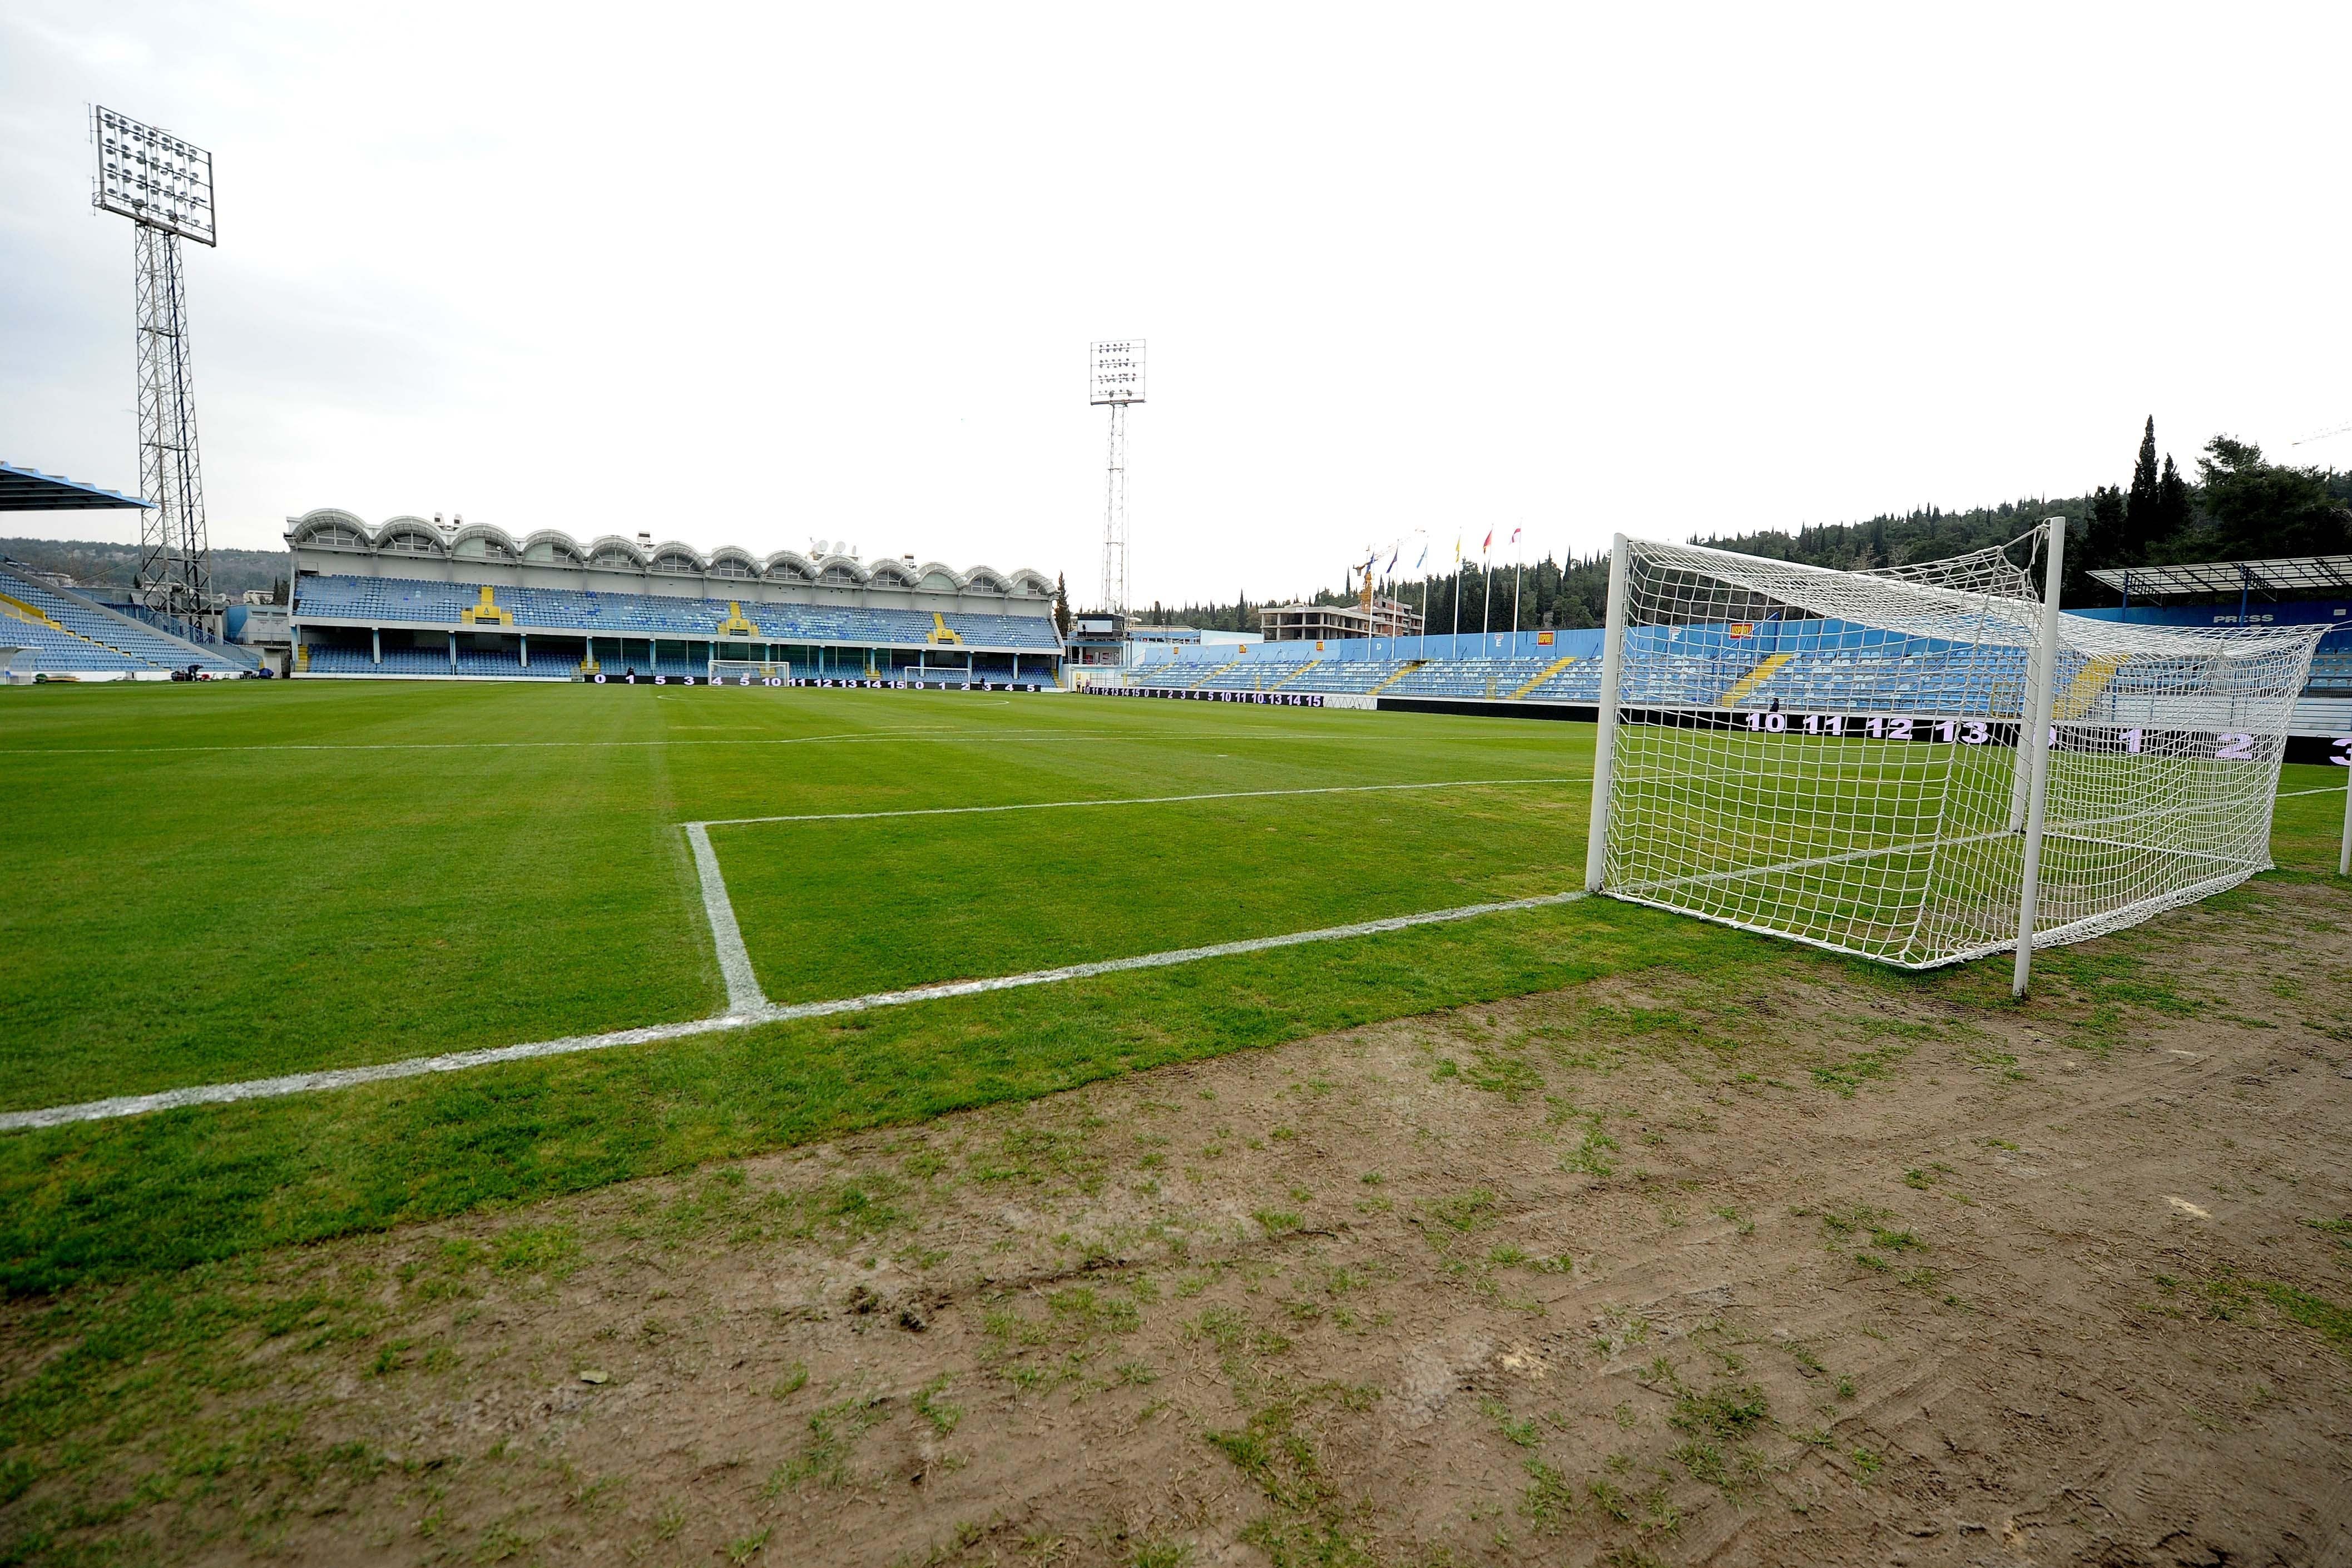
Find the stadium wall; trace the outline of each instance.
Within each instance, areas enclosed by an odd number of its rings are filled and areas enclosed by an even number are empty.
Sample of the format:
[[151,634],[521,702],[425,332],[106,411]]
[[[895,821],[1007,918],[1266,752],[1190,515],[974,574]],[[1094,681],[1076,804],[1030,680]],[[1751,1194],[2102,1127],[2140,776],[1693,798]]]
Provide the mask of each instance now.
[[[2352,601],[2319,600],[2257,602],[2247,605],[2242,624],[2258,627],[2327,624],[2332,629],[2321,641],[2320,653],[2352,654]],[[2241,625],[2240,611],[2235,604],[2166,605],[2136,604],[2131,606],[2069,611],[2089,618],[2137,624],[2176,625],[2203,628]]]

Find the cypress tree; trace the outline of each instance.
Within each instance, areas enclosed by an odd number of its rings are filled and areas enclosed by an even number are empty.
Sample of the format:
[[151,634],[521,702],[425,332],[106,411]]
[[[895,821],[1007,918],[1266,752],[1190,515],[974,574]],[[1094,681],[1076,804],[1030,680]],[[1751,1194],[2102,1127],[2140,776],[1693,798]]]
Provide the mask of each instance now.
[[2134,540],[2128,536],[2125,496],[2116,486],[2101,486],[2094,491],[2089,513],[2084,569],[2140,564],[2142,557],[2134,550]]
[[2116,559],[2116,564],[2137,564],[2146,559],[2147,544],[2158,536],[2159,482],[2152,414],[2147,418],[2131,479],[2126,507],[2127,553]]
[[2145,542],[2151,549],[2182,538],[2190,525],[2190,506],[2188,489],[2171,457],[2168,453],[2158,486],[2155,513],[2157,525]]

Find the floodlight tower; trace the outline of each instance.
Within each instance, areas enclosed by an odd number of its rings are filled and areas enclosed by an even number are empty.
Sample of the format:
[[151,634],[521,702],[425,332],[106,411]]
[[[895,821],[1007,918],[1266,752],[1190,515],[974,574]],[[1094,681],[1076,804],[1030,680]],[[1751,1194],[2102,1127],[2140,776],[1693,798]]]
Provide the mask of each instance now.
[[142,489],[153,507],[143,514],[136,591],[151,607],[182,618],[199,617],[213,608],[190,361],[182,237],[209,246],[216,246],[212,157],[185,140],[100,106],[91,107],[90,133],[96,154],[92,207],[129,217],[134,222],[136,324]]
[[1109,428],[1107,475],[1106,525],[1101,596],[1105,610],[1123,615],[1129,605],[1129,535],[1126,502],[1126,407],[1145,402],[1145,343],[1142,340],[1096,342],[1090,345],[1090,404],[1108,407]]

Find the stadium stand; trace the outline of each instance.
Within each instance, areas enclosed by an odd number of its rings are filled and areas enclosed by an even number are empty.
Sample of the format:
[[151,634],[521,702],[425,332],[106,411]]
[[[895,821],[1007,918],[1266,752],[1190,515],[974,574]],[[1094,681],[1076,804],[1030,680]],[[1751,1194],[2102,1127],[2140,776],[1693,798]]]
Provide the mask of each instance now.
[[298,674],[435,674],[425,651],[436,635],[458,635],[454,659],[443,649],[436,673],[479,678],[550,678],[559,674],[704,675],[717,660],[790,664],[795,677],[889,678],[908,665],[943,680],[945,665],[992,678],[1055,679],[1065,651],[1053,615],[1054,582],[1035,571],[955,570],[941,564],[782,551],[762,559],[730,546],[705,554],[681,543],[604,537],[583,543],[550,530],[519,539],[493,528],[399,517],[374,528],[346,513],[326,508],[290,519],[286,538],[295,559],[290,621]]
[[1505,698],[1539,676],[1552,661],[1535,657],[1433,660],[1406,673],[1389,688],[1387,695],[1401,696],[1418,695],[1495,700]]
[[1599,701],[1601,663],[1598,658],[1583,658],[1556,663],[1520,694],[1523,700],[1593,704]]
[[253,667],[108,609],[21,570],[0,565],[0,613],[7,617],[9,639],[35,648],[37,672],[149,674],[194,667],[214,674],[237,674]]
[[[610,536],[583,543],[551,530],[519,539],[497,530],[403,517],[375,527],[328,509],[290,520],[287,538],[295,554],[295,668],[308,674],[562,679],[583,673],[701,677],[719,660],[783,667],[792,676],[957,685],[968,680],[1056,680],[1066,652],[1051,615],[1051,583],[1039,574],[785,551],[766,558]],[[1629,702],[1748,710],[1771,708],[1926,713],[1995,706],[2023,687],[2022,661],[1996,655],[1961,668],[1832,622],[1794,618],[1657,626]],[[1150,663],[1094,678],[1129,686],[1216,693],[1585,705],[1599,701],[1598,630],[1548,632],[1150,649]],[[2063,713],[2119,711],[2151,690],[2142,671],[2124,676],[2095,664],[2074,674],[2058,699]],[[2352,649],[2322,649],[2305,694],[2331,714],[2352,698]]]
[[[10,617],[0,622],[0,639],[32,650],[36,656],[35,670],[43,672],[82,673],[126,673],[153,668],[144,663],[89,641],[43,621],[34,621],[27,617]],[[0,603],[0,612],[9,607]]]
[[[2014,651],[1983,650],[1963,664],[1832,621],[1660,627],[1625,700],[1637,704],[1740,710],[1837,711],[1919,716],[2013,709],[2025,685],[2025,658]],[[1517,649],[1496,655],[1476,651],[1501,639],[1402,639],[1370,648],[1352,643],[1255,645],[1244,651],[1206,648],[1131,671],[1124,684],[1160,690],[1245,694],[1315,693],[1457,702],[1597,705],[1602,669],[1597,631],[1557,633],[1574,652],[1537,645],[1534,633],[1519,633]],[[2095,658],[2069,672],[2055,697],[2057,716],[2137,723],[2154,703],[2212,678],[2210,670],[2166,669],[2143,658],[2125,667]],[[2297,722],[2312,733],[2352,730],[2352,648],[2322,648],[2312,667]],[[1412,653],[1411,657],[1363,657],[1366,653]]]
[[[516,631],[550,630],[637,638],[652,635],[711,641],[734,610],[732,601],[530,588],[496,589],[496,607],[510,612]],[[460,612],[478,606],[480,584],[417,582],[320,575],[299,578],[295,610],[305,622],[331,619],[383,625],[461,626]],[[792,604],[746,604],[739,612],[766,642],[911,647],[926,645],[934,632],[933,613],[909,611]],[[1060,650],[1049,618],[948,612],[941,618],[967,644],[1050,653]]]
[[310,667],[313,672],[363,674],[446,675],[452,673],[446,651],[403,647],[385,647],[378,663],[367,647],[313,643],[310,650]]
[[1398,660],[1327,660],[1309,666],[1282,685],[1283,690],[1367,694],[1403,671],[1412,662]]
[[2312,694],[2334,696],[2352,696],[2352,652],[2343,653],[2324,653],[2315,657],[2308,689]]
[[217,657],[240,669],[259,669],[262,665],[260,655],[249,647],[218,637],[204,627],[177,621],[118,595],[127,591],[110,590],[108,597],[93,599],[98,607],[114,614],[140,621],[165,632],[168,636],[190,643],[203,652]]

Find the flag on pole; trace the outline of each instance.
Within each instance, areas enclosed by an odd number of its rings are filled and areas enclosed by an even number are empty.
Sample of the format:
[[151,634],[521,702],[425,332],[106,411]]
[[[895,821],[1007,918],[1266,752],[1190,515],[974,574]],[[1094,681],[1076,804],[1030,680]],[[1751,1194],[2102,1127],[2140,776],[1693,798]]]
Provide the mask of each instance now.
[[1416,571],[1420,570],[1426,562],[1429,546],[1425,539],[1419,559],[1416,563]]
[[1482,542],[1482,558],[1491,552],[1491,546],[1495,531],[1490,528]]

